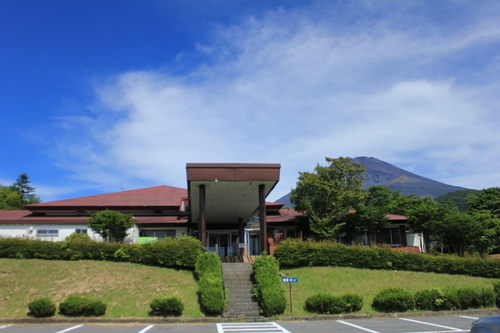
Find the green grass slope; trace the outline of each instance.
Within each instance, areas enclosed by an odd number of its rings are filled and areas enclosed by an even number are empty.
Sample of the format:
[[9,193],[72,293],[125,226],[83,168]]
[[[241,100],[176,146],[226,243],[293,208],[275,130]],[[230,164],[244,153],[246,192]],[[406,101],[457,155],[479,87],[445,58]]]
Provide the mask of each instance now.
[[[308,267],[279,271],[290,277],[294,277],[300,280],[296,283],[291,283],[292,303],[293,312],[291,314],[289,302],[284,315],[302,316],[303,315],[313,315],[304,310],[304,305],[307,297],[319,292],[325,292],[337,295],[353,293],[363,296],[364,304],[362,313],[374,313],[371,304],[375,296],[380,290],[390,287],[400,287],[412,293],[429,288],[446,288],[468,286],[474,286],[492,288],[492,282],[497,280],[491,279],[457,275],[402,271],[376,270],[335,267]],[[287,296],[288,303],[290,296],[289,283],[283,283]]]
[[[149,305],[154,297],[180,297],[185,306],[183,317],[202,317],[196,294],[198,286],[192,272],[126,263],[87,261],[57,261],[5,259],[0,259],[0,318],[20,318],[27,317],[28,305],[33,300],[43,297],[50,297],[57,305],[69,295],[75,293],[98,299],[107,304],[107,311],[103,318],[123,318],[148,317]],[[57,313],[55,317],[62,317]]]

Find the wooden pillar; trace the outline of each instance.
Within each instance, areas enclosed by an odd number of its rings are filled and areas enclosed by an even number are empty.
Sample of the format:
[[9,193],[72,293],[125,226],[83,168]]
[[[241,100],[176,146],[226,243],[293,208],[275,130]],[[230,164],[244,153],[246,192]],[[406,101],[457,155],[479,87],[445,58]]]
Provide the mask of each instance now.
[[266,185],[263,184],[259,185],[259,211],[260,233],[260,247],[261,253],[265,252],[269,254],[268,244],[267,243],[267,223],[266,218],[265,195],[265,186]]
[[[239,243],[245,243],[245,225],[242,218],[239,218]],[[240,248],[238,243],[238,254],[241,255],[246,255],[244,250],[246,249],[244,248]]]
[[202,243],[203,246],[206,247],[206,204],[205,189],[205,185],[201,184],[203,185],[199,185],[199,213],[198,228],[199,236],[198,234],[199,239]]

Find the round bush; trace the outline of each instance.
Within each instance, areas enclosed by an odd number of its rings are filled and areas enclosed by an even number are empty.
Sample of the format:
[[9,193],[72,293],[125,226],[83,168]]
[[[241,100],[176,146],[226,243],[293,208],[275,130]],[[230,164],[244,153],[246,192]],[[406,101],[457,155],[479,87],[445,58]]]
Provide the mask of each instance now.
[[434,311],[451,310],[453,307],[453,303],[447,298],[442,290],[438,288],[433,288],[431,289],[427,289],[416,292],[414,297],[416,309],[421,310]]
[[326,293],[317,293],[307,298],[305,303],[305,307],[307,311],[322,314],[335,314],[342,313],[345,308],[345,303],[341,297],[336,296]]
[[170,316],[168,315],[180,316],[184,310],[184,306],[180,298],[176,297],[172,297],[170,298],[155,298],[150,304],[151,310],[154,315],[159,315]]
[[105,314],[106,310],[106,305],[100,301],[87,298],[83,297],[79,295],[69,295],[59,306],[59,310],[61,314],[68,316],[100,316]]
[[415,305],[414,299],[411,293],[400,288],[387,288],[378,293],[375,297],[372,304],[372,308],[377,311],[382,312],[403,312],[408,311],[414,309]]
[[345,311],[346,313],[355,312],[361,311],[363,307],[363,297],[359,295],[355,294],[346,294],[341,296],[345,304]]
[[53,316],[56,312],[57,307],[56,306],[52,301],[51,299],[47,298],[40,298],[28,304],[28,308],[30,312],[30,316],[31,315],[35,317],[48,317]]

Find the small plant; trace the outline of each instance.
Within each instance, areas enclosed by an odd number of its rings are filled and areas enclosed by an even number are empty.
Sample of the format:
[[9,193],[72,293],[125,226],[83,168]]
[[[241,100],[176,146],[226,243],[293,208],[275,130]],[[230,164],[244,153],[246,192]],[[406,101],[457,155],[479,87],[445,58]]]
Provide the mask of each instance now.
[[100,301],[87,298],[83,297],[79,295],[69,295],[59,306],[59,310],[61,314],[68,316],[100,316],[105,314],[106,310],[106,305]]
[[57,308],[53,301],[49,298],[41,298],[36,300],[35,300],[28,304],[28,308],[30,312],[29,314],[34,317],[49,317],[53,316],[56,312]]
[[361,311],[363,307],[363,297],[359,295],[355,294],[346,294],[341,296],[341,297],[345,303],[345,311],[346,313],[355,312]]
[[184,306],[180,298],[176,297],[169,298],[155,298],[150,304],[152,315],[173,316],[180,316],[184,310]]
[[387,288],[378,293],[375,297],[372,304],[372,308],[377,311],[382,312],[405,312],[414,309],[415,305],[414,299],[411,293],[401,288]]

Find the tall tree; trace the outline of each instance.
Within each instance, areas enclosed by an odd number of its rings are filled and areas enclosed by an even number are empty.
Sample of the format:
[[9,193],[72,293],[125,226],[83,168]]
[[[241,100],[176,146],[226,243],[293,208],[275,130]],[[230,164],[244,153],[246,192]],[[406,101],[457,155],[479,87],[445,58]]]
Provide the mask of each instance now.
[[91,215],[91,217],[87,219],[89,223],[89,228],[102,236],[105,241],[123,242],[127,235],[127,230],[135,225],[135,221],[131,214],[125,214],[111,210],[104,210]]
[[41,199],[34,194],[35,188],[29,185],[31,181],[26,173],[21,173],[18,177],[15,183],[9,186],[0,186],[0,209],[5,210],[11,210],[24,209],[24,206],[28,204],[40,203]]
[[305,213],[309,218],[309,226],[311,231],[321,238],[332,238],[339,235],[341,227],[346,223],[345,219],[346,215],[357,209],[364,200],[366,194],[362,187],[365,169],[361,164],[353,162],[350,158],[342,157],[335,159],[326,157],[326,161],[330,164],[326,166],[317,165],[313,172],[300,172],[296,188],[291,191],[291,201],[294,205],[297,211]]
[[479,193],[475,195],[471,195],[468,199],[469,206],[471,211],[488,211],[497,216],[500,217],[500,187],[491,187],[493,188],[482,189]]

